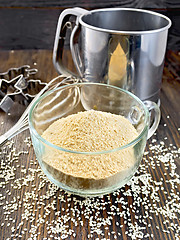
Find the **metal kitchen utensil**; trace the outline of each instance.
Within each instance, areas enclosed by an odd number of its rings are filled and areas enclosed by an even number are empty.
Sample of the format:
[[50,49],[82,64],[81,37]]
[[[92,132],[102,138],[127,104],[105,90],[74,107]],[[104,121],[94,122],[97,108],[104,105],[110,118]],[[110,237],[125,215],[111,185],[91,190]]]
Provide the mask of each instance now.
[[[74,78],[70,77],[67,77],[63,75],[59,75],[59,76],[53,79],[48,83],[45,86],[35,97],[28,106],[16,124],[8,131],[2,135],[0,137],[0,147],[2,146],[9,140],[13,137],[25,130],[28,129],[28,114],[31,107],[36,101],[45,91],[55,89],[60,86],[64,84],[68,84],[77,82],[78,80]],[[62,80],[62,81],[59,80],[63,79]],[[65,98],[64,102],[66,100]],[[68,109],[67,110],[68,112]]]
[[[90,82],[102,82],[120,87],[132,92],[142,100],[150,100],[155,102],[159,102],[159,96],[161,85],[162,76],[167,39],[168,30],[171,25],[171,20],[164,15],[151,11],[141,9],[121,8],[114,8],[100,9],[89,11],[79,8],[65,9],[61,14],[59,18],[54,45],[53,56],[53,62],[57,72],[67,75],[76,74],[69,71],[70,69],[63,64],[63,56],[65,55],[64,44],[67,39],[66,32],[71,22],[73,29],[69,38],[69,45],[71,50],[71,54],[79,76],[84,79]],[[70,21],[73,15],[76,17],[76,21]]]
[[29,65],[23,65],[23,66],[16,68],[10,68],[7,72],[1,73],[0,74],[0,107],[4,112],[8,112],[12,106],[14,102],[18,102],[27,105],[36,95],[47,83],[43,82],[40,80],[35,78],[35,74],[39,71],[36,69],[31,69]]

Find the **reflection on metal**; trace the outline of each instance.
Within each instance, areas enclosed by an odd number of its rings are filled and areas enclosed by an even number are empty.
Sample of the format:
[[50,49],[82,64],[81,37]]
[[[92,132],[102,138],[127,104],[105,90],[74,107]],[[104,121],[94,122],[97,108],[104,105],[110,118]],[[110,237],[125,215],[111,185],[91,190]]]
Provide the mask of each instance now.
[[113,37],[110,42],[109,45],[109,59],[108,78],[108,83],[112,85],[117,86],[122,88],[126,88],[127,82],[127,74],[128,54],[128,40],[125,38]]

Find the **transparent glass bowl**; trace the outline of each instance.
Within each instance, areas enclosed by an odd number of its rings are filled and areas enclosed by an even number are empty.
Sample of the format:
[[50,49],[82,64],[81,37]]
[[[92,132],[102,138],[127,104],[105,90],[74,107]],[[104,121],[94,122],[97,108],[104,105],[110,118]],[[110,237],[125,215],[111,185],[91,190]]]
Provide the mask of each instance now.
[[[29,128],[35,152],[41,168],[50,180],[61,188],[69,192],[82,196],[95,196],[109,193],[123,186],[129,181],[136,171],[141,161],[143,155],[147,140],[154,132],[158,126],[160,118],[160,112],[158,106],[154,103],[149,101],[144,103],[141,100],[131,93],[127,91],[110,85],[94,83],[77,83],[75,84],[70,84],[48,92],[46,93],[37,100],[32,107],[29,114]],[[60,118],[82,111],[86,111],[91,109],[118,114],[123,116],[129,120],[137,130],[139,134],[137,138],[125,145],[118,148],[99,152],[81,152],[73,151],[59,147],[45,140],[41,135],[53,122]],[[108,158],[113,159],[123,157],[123,163],[128,163],[130,155],[133,156],[133,162],[121,171],[106,178],[97,179],[91,178],[77,177],[72,174],[68,174],[56,168],[56,165],[50,164],[51,160],[55,158],[58,162],[63,156],[63,161],[67,161],[68,165],[68,159],[77,159],[83,161],[95,161]],[[150,122],[150,112],[153,113],[153,118]]]

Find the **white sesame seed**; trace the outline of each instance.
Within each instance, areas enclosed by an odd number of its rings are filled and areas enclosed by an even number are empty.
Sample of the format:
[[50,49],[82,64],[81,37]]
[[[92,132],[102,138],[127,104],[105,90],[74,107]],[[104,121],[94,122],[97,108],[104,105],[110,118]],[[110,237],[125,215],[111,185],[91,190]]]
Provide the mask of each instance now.
[[[180,154],[180,150],[172,144],[166,148],[164,141],[157,142],[154,138],[153,144],[149,144],[149,150],[144,156],[143,161],[135,175],[126,186],[115,192],[111,195],[106,195],[106,202],[103,197],[95,198],[88,198],[80,200],[73,196],[65,193],[49,181],[38,166],[34,165],[26,170],[26,166],[21,163],[22,154],[27,155],[29,151],[22,151],[17,153],[15,149],[9,154],[4,157],[6,163],[1,162],[1,177],[5,179],[4,184],[0,183],[1,188],[5,188],[6,195],[11,193],[11,188],[16,189],[18,195],[15,198],[13,194],[9,196],[10,200],[1,195],[0,198],[5,215],[4,222],[9,226],[15,224],[14,214],[19,207],[22,212],[22,221],[17,224],[16,230],[21,229],[20,226],[28,222],[31,227],[14,235],[11,237],[14,239],[20,235],[23,238],[24,231],[28,232],[32,239],[36,239],[39,234],[38,228],[41,224],[45,224],[48,235],[46,239],[55,238],[59,232],[67,240],[70,236],[77,237],[73,230],[69,229],[69,224],[73,222],[73,226],[77,228],[87,223],[89,231],[87,235],[89,239],[93,239],[94,234],[99,234],[101,239],[105,238],[105,234],[102,230],[102,226],[106,231],[106,235],[115,218],[116,220],[115,224],[120,227],[117,236],[121,236],[123,225],[118,224],[124,222],[128,227],[126,230],[128,236],[132,239],[144,239],[150,237],[142,225],[150,227],[153,222],[154,215],[167,219],[162,223],[167,225],[172,228],[156,226],[157,230],[166,233],[171,229],[177,237],[178,235],[178,226],[173,222],[177,217],[177,203],[180,200],[176,189],[179,183],[179,176],[176,171],[175,157],[178,158]],[[148,171],[150,167],[154,168],[158,171],[164,169],[169,171],[170,175],[165,172],[162,177],[158,176],[155,180]],[[160,200],[159,193],[165,194],[165,200],[163,206],[159,205]],[[116,239],[115,231],[111,231],[108,238]],[[18,177],[16,169],[18,165],[21,170],[21,177]],[[7,144],[4,149],[5,153],[1,152],[1,158],[9,149]],[[127,200],[130,196],[134,199],[131,205]],[[136,222],[132,224],[131,216],[132,212]],[[58,209],[57,205],[61,205],[63,213]],[[21,193],[24,186],[29,190]],[[106,218],[102,217],[102,211],[105,211]],[[41,209],[45,214],[41,215],[38,209]],[[39,183],[38,188],[35,180],[39,179]],[[140,215],[141,209],[144,213],[143,217]],[[54,218],[47,218],[54,214]],[[11,227],[10,237],[13,231]],[[166,184],[170,190],[167,191]],[[11,167],[13,163],[16,167]],[[1,223],[2,228],[5,223]],[[114,197],[114,203],[111,202]],[[68,208],[64,207],[65,203]]]

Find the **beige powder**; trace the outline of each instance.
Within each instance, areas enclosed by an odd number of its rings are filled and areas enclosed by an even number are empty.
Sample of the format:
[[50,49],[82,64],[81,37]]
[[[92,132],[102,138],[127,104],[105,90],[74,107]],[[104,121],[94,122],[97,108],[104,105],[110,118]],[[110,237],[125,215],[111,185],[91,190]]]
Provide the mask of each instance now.
[[[100,111],[88,110],[90,111],[81,112],[70,115],[66,118],[62,118],[56,121],[45,130],[42,136],[44,138],[48,141],[60,147],[74,151],[89,152],[94,152],[114,149],[122,146],[134,140],[138,135],[137,131],[129,121],[122,116]],[[134,150],[131,146],[127,149],[104,154],[78,154],[57,150],[50,148],[44,153],[43,161],[48,171],[55,176],[56,179],[64,183],[74,187],[89,188],[94,188],[111,185],[112,181],[117,182],[126,175],[135,164]]]

